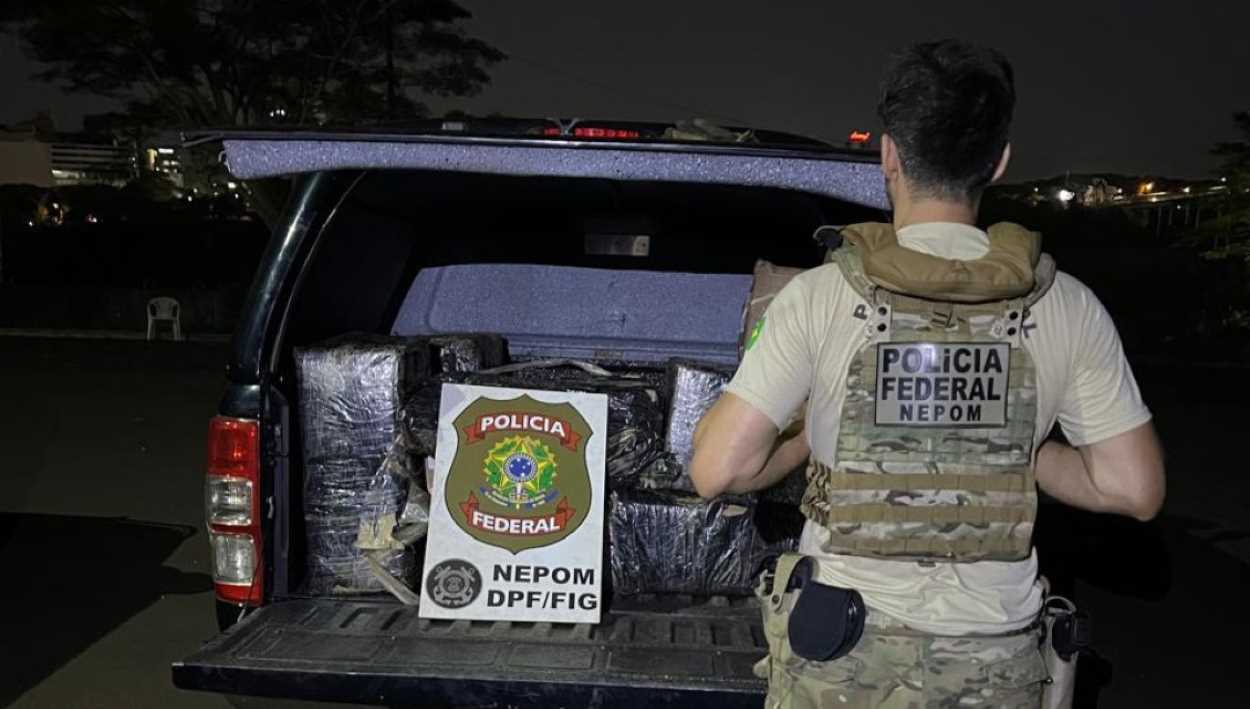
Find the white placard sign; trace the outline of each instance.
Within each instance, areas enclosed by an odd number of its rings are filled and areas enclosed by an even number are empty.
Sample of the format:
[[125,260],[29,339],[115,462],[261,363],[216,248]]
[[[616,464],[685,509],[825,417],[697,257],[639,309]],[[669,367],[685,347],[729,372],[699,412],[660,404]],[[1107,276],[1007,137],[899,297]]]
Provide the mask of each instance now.
[[607,416],[607,395],[444,384],[442,389],[429,530],[421,586],[419,617],[459,619],[598,623],[601,606]]

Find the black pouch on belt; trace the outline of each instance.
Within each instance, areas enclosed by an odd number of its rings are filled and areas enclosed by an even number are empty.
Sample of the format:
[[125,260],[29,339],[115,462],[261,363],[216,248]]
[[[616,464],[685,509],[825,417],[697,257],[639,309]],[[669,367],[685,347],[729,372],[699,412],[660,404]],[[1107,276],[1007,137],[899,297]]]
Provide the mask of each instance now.
[[821,584],[814,581],[815,563],[811,557],[805,557],[795,567],[787,590],[797,590],[798,598],[788,620],[788,637],[792,652],[805,659],[815,661],[831,661],[846,655],[855,647],[862,635],[867,612],[861,594],[855,590]]

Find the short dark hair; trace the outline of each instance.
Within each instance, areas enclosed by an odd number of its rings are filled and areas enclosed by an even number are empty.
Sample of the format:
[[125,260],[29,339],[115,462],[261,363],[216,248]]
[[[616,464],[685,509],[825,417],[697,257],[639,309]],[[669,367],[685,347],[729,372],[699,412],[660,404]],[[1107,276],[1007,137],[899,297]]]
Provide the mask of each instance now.
[[975,199],[990,182],[1007,142],[1015,101],[1014,74],[1009,62],[1000,52],[956,39],[911,45],[895,55],[881,88],[878,114],[898,148],[905,176],[921,193],[947,199]]

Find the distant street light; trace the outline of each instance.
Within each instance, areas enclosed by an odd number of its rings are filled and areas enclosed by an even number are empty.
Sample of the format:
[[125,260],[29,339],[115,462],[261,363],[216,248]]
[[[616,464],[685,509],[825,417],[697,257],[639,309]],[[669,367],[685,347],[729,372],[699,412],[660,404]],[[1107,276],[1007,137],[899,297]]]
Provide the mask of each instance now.
[[1066,204],[1073,200],[1076,196],[1075,193],[1067,189],[1061,189],[1057,194],[1058,199],[1063,203]]

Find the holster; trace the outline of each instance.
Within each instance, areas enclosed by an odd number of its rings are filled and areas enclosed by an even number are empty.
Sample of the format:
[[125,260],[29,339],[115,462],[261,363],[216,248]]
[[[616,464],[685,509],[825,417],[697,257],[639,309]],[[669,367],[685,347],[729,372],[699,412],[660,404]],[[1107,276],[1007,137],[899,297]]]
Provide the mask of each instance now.
[[775,571],[762,577],[756,591],[761,604],[765,634],[769,647],[771,660],[783,663],[792,658],[821,662],[835,660],[849,653],[861,639],[867,612],[860,594],[854,590],[825,585],[815,582],[815,559],[797,554],[784,554],[778,560]]
[[1043,604],[1042,617],[1045,633],[1043,640],[1042,653],[1050,678],[1044,687],[1042,709],[1070,709],[1073,705],[1078,661],[1080,652],[1091,644],[1089,617],[1079,612],[1071,601],[1059,596],[1048,596]]

